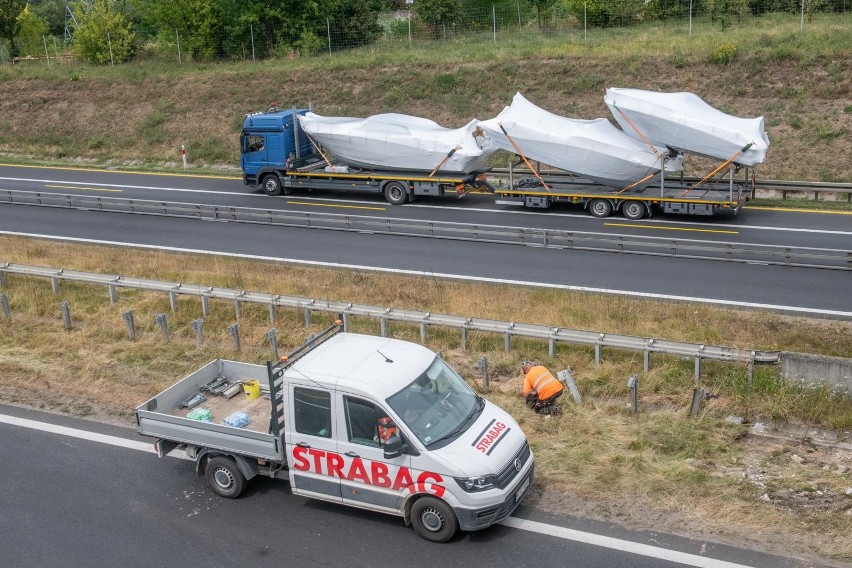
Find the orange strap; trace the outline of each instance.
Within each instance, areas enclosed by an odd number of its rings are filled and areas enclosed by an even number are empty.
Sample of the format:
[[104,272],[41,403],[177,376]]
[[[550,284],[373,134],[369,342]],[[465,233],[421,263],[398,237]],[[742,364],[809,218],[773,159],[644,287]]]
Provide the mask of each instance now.
[[682,195],[686,195],[690,191],[697,188],[704,183],[714,175],[731,163],[738,157],[749,149],[753,144],[753,142],[748,144],[712,171],[701,180],[684,191]]
[[546,183],[532,166],[522,152],[518,146],[511,137],[503,126],[502,123],[498,123],[502,131],[507,138],[515,149],[517,154],[521,157],[532,172],[534,176],[538,179],[544,188],[549,191],[550,189]]
[[625,113],[618,108],[615,102],[612,102],[613,106],[625,119],[631,127],[637,134],[652,150],[658,158],[662,159],[662,156],[656,148],[639,130],[633,123]]
[[308,135],[306,131],[305,134],[306,136],[311,143],[327,164],[328,166],[333,168],[333,166],[329,159],[325,155],[320,148],[314,141],[310,135]]
[[461,149],[461,145],[457,145],[456,147],[449,151],[449,152],[444,158],[431,172],[428,177],[433,177],[435,174],[448,160],[457,150]]

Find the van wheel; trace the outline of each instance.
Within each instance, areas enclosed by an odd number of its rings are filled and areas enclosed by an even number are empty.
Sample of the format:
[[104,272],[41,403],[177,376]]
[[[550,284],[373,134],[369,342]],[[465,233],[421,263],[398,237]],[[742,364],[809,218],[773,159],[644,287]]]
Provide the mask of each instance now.
[[593,216],[600,218],[604,218],[610,216],[612,212],[612,203],[606,199],[592,199],[589,203],[588,207],[589,213]]
[[226,498],[237,498],[244,490],[246,483],[246,479],[238,468],[236,463],[230,458],[219,456],[209,460],[206,467],[205,476],[212,489],[219,495]]
[[441,500],[430,497],[422,497],[413,504],[411,511],[411,521],[416,531],[421,537],[434,542],[446,542],[452,538],[458,530],[458,521],[451,507]]
[[266,195],[273,196],[280,196],[282,191],[281,183],[277,175],[273,174],[269,174],[264,177],[261,182],[261,188]]
[[384,190],[386,201],[393,205],[402,205],[408,201],[408,195],[405,186],[399,182],[391,182],[386,185]]
[[640,220],[645,216],[646,210],[645,206],[642,202],[636,201],[627,201],[622,205],[621,210],[623,216],[630,220]]

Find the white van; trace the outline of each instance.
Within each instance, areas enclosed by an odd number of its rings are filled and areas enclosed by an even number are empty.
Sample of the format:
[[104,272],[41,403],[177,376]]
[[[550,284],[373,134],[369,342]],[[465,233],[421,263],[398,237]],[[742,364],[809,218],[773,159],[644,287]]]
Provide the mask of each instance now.
[[[161,456],[180,445],[196,460],[198,474],[205,474],[213,489],[224,497],[237,497],[255,474],[288,479],[295,494],[402,516],[424,539],[446,542],[459,530],[473,531],[485,528],[512,514],[533,483],[534,459],[523,432],[509,414],[476,394],[456,372],[426,347],[398,340],[342,332],[336,324],[277,364],[265,367],[220,360],[214,361],[136,409],[138,432],[155,437]],[[225,380],[231,385],[257,379],[265,396],[253,400],[241,395],[226,399],[209,391],[198,407],[213,407],[210,423],[185,418],[191,410],[177,407],[198,395],[205,396],[205,386]],[[243,429],[218,423],[239,406],[252,418]]]

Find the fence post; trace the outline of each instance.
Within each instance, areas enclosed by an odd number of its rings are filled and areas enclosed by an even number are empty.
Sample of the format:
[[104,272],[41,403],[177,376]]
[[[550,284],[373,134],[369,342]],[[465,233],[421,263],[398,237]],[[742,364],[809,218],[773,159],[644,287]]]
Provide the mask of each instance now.
[[50,65],[49,53],[46,42],[46,38],[44,34],[41,36],[43,37],[43,41],[45,52],[46,57],[47,65],[50,69],[51,63]]
[[522,26],[521,19],[520,4],[519,2],[516,3],[517,7],[518,18],[518,22],[519,30]]
[[693,0],[690,0],[689,11],[689,28],[688,37],[692,38],[691,37],[692,33],[692,28],[693,6]]
[[496,45],[496,8],[494,4],[492,4],[492,10],[493,32],[493,44]]
[[411,22],[411,13],[409,9],[408,18],[408,32],[409,48],[413,47],[412,46]]
[[239,323],[234,323],[227,328],[227,332],[232,338],[233,342],[234,350],[238,352],[240,351]]
[[108,41],[109,50],[110,52],[110,56],[111,66],[114,66],[113,52],[111,44],[111,39],[109,31],[107,31]]
[[65,330],[72,330],[72,324],[69,305],[68,301],[63,301],[60,305],[61,310],[64,322]]
[[128,310],[122,313],[122,317],[125,321],[127,325],[129,338],[132,340],[136,340],[136,334],[135,321],[134,316],[132,310]]
[[11,316],[10,308],[8,298],[5,293],[0,293],[0,306],[2,306],[2,311],[5,318],[10,318]]
[[182,57],[181,53],[179,37],[179,33],[177,28],[175,28],[176,38],[177,47],[179,62],[179,64],[182,64]]
[[271,348],[273,352],[274,358],[277,362],[279,359],[279,353],[277,341],[277,329],[273,328],[267,332],[266,337],[270,344]]
[[253,34],[253,24],[250,23],[250,33],[252,52],[252,58],[253,62],[256,62],[255,51],[254,39]]
[[800,29],[800,32],[803,32],[804,20],[805,4],[806,0],[802,0],[801,7]]
[[587,2],[584,2],[584,42],[587,42]]
[[168,342],[169,340],[169,332],[167,316],[165,313],[159,313],[155,314],[155,323],[160,327],[162,333],[165,341]]
[[195,331],[197,344],[199,347],[203,345],[203,329],[204,319],[196,319],[191,322],[191,328]]
[[327,29],[328,47],[329,55],[333,54],[332,53],[331,43],[330,28],[330,21],[328,17],[327,19]]

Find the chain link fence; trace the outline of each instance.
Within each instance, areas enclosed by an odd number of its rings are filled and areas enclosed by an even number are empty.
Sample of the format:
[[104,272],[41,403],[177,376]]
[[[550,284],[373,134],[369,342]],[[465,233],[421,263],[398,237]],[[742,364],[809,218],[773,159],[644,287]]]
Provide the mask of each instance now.
[[[193,25],[191,20],[147,20],[144,15],[128,15],[116,30],[114,22],[102,31],[103,38],[93,38],[89,27],[85,41],[97,41],[97,61],[108,65],[135,59],[159,59],[178,62],[227,60],[248,61],[322,55],[366,46],[412,48],[436,42],[479,40],[497,45],[521,39],[534,42],[536,38],[554,38],[587,43],[618,30],[635,30],[639,34],[714,35],[721,41],[734,29],[766,29],[768,25],[785,33],[803,33],[833,24],[852,25],[852,0],[535,0],[504,0],[493,3],[470,0],[419,0],[392,10],[358,9],[360,0],[351,0],[353,9],[328,14],[294,15],[279,13],[265,16],[257,11],[233,12],[213,24]],[[73,34],[22,34],[13,50],[6,39],[0,42],[0,63],[35,61],[47,65],[67,59],[75,51]],[[132,37],[132,50],[123,49],[121,57],[113,53],[118,38]]]

